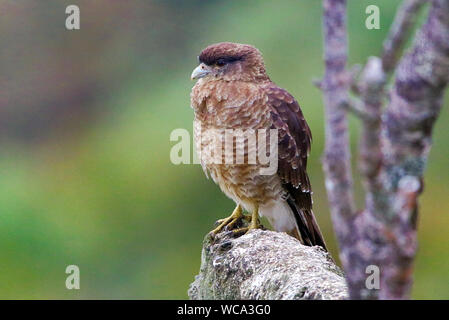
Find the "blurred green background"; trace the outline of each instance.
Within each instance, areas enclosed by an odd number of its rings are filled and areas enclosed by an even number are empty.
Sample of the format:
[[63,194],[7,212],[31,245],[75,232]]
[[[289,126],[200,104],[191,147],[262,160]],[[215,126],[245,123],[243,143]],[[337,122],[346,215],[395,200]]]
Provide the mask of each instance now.
[[[192,132],[193,112],[189,105],[189,95],[193,83],[189,78],[202,48],[214,42],[227,41],[253,44],[262,51],[271,80],[290,91],[299,101],[314,135],[309,171],[314,189],[315,211],[333,256],[337,257],[336,244],[331,225],[320,160],[324,145],[323,108],[321,93],[312,85],[312,80],[323,75],[321,19],[321,0],[290,1],[44,1],[23,1],[0,1],[0,298],[44,299],[115,298],[176,299],[187,298],[187,287],[199,270],[202,239],[216,220],[229,214],[234,206],[203,173],[199,165],[172,165],[169,156],[171,147],[170,134],[175,128],[185,128]],[[449,121],[448,98],[435,128],[433,146],[426,175],[426,186],[421,201],[419,228],[420,245],[416,263],[414,298],[449,298],[449,170],[449,132],[443,125]],[[366,30],[365,25],[365,9],[372,1],[349,0],[348,23],[350,39],[350,64],[365,62],[368,56],[378,54],[399,2],[390,0],[375,1],[381,11],[381,30]],[[81,30],[69,31],[65,29],[65,7],[77,3],[81,12]],[[65,289],[65,267],[71,264],[79,265],[81,273],[81,290]],[[351,119],[352,149],[357,150],[358,121]],[[363,202],[358,173],[354,170],[359,207]]]

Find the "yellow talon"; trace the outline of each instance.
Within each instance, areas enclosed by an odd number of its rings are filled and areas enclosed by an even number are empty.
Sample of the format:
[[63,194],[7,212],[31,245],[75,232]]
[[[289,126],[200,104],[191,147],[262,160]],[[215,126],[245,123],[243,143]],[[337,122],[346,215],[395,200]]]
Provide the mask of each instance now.
[[251,216],[252,217],[247,217],[250,223],[248,227],[243,227],[232,231],[236,235],[244,234],[251,230],[263,228],[260,223],[259,217],[258,214],[258,206],[256,206]]
[[220,223],[216,228],[211,231],[212,234],[216,234],[222,230],[225,226],[228,226],[228,228],[232,227],[235,223],[244,218],[246,219],[242,212],[242,209],[240,205],[237,205],[232,214],[228,217],[224,219],[220,219],[218,222]]
[[260,228],[261,225],[260,224],[258,212],[258,206],[256,205],[252,214],[252,217],[251,222],[249,228],[249,230],[256,229]]

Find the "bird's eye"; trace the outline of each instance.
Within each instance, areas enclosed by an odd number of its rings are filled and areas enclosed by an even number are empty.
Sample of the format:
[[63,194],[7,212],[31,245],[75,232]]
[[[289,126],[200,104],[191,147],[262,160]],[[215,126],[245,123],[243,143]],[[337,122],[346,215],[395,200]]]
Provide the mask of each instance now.
[[220,67],[224,66],[226,63],[227,62],[223,59],[218,59],[216,63],[217,66]]

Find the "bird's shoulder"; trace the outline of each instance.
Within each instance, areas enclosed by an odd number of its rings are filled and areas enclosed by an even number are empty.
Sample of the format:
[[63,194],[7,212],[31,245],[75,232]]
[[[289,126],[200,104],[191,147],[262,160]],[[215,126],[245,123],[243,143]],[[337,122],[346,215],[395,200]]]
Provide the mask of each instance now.
[[273,122],[273,126],[275,127],[287,129],[294,136],[297,141],[305,139],[304,143],[308,145],[308,150],[310,146],[312,136],[310,129],[304,117],[303,113],[297,100],[287,90],[282,88],[271,82],[265,84],[263,88],[266,94],[268,103],[271,108],[271,114]]
[[275,107],[279,107],[291,105],[296,109],[299,109],[299,106],[293,95],[288,92],[287,90],[280,87],[274,83],[270,81],[270,82],[265,83],[261,86],[268,98],[269,103],[271,103]]
[[284,182],[290,183],[296,187],[301,185],[304,190],[310,190],[310,186],[307,175],[305,171],[308,155],[310,151],[312,134],[309,127],[305,119],[298,102],[289,92],[273,83],[267,83],[264,88],[271,111],[272,128],[278,130],[278,143],[279,173]]
[[262,87],[266,95],[268,104],[269,104],[273,112],[280,116],[281,119],[285,121],[293,117],[294,118],[304,119],[301,109],[297,100],[287,90],[277,86],[274,82],[270,82],[263,85]]

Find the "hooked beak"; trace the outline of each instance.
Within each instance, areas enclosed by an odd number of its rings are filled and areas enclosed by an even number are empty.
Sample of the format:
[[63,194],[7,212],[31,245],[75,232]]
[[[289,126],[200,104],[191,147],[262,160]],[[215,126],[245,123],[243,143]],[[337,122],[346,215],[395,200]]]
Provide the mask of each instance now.
[[202,63],[196,67],[193,71],[191,75],[191,80],[194,80],[202,78],[209,74],[211,72],[210,68],[203,63]]

